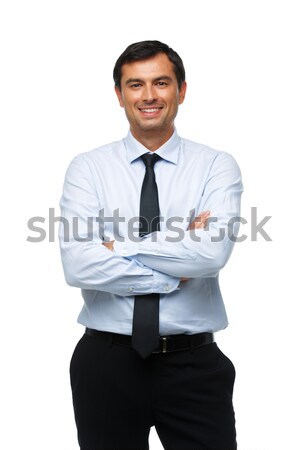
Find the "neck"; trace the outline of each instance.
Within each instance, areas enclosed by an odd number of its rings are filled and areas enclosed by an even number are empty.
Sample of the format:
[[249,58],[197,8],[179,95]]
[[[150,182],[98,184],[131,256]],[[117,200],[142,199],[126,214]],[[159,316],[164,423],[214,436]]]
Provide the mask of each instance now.
[[169,140],[172,135],[174,131],[174,127],[171,128],[165,131],[158,134],[153,133],[153,131],[149,132],[150,133],[144,132],[140,132],[131,128],[131,132],[135,139],[139,142],[150,151],[155,151],[159,148],[166,142]]

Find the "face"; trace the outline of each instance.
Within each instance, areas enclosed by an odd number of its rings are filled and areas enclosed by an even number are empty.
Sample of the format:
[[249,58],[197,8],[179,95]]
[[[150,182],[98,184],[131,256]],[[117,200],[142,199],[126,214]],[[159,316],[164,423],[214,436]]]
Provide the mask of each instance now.
[[116,92],[121,107],[124,107],[126,115],[130,125],[131,130],[133,134],[138,136],[142,134],[148,135],[161,133],[163,135],[172,134],[174,129],[174,121],[178,111],[178,107],[184,100],[186,89],[186,83],[184,82],[179,90],[177,79],[175,73],[173,64],[163,52],[146,60],[138,61],[129,63],[122,66],[121,91],[116,87]]

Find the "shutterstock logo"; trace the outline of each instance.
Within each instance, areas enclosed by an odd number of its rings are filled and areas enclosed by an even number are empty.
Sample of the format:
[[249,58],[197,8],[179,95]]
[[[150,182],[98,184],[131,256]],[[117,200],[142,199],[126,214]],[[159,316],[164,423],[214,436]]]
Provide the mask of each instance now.
[[[60,223],[63,231],[62,234],[64,243],[72,240],[83,242],[92,241],[96,236],[106,243],[113,239],[122,243],[125,239],[124,236],[133,242],[140,241],[139,230],[140,217],[131,217],[129,220],[119,215],[119,209],[114,210],[112,216],[106,217],[103,209],[99,211],[98,217],[88,217],[83,221],[77,217],[67,218],[55,215],[55,208],[49,208],[48,213],[48,217],[39,216],[29,217],[27,224],[28,230],[35,235],[28,234],[26,241],[33,243],[38,243],[46,241],[54,243],[57,238],[56,224]],[[262,216],[258,219],[258,214],[257,207],[251,207],[249,217],[236,216],[225,219],[211,216],[206,220],[202,227],[189,228],[191,223],[196,216],[195,210],[191,210],[188,217],[173,216],[168,218],[160,217],[161,228],[165,233],[165,238],[166,242],[179,242],[184,239],[186,233],[189,232],[191,239],[200,243],[205,235],[202,233],[207,233],[212,242],[219,242],[226,238],[234,242],[243,242],[247,240],[258,241],[258,239],[266,241],[272,241],[271,237],[264,228],[273,216]],[[242,226],[247,226],[247,233],[237,234],[241,231]],[[157,234],[152,232],[151,240],[155,241]],[[110,236],[106,235],[106,231],[108,227],[112,232]],[[152,224],[148,224],[150,230]]]

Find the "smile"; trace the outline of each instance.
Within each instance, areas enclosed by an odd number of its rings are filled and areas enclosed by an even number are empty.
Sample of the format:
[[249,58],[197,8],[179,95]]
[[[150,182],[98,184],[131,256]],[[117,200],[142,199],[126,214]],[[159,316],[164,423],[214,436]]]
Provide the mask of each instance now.
[[159,110],[163,108],[161,107],[159,108],[149,108],[141,109],[140,107],[140,111],[147,113],[151,113],[159,111]]

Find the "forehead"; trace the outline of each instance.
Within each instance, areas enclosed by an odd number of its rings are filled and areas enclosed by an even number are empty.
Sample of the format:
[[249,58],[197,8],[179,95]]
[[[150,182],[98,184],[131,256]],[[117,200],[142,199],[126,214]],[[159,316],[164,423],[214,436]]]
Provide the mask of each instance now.
[[127,78],[152,79],[156,78],[160,76],[166,76],[173,77],[175,80],[176,77],[173,63],[169,59],[166,54],[160,53],[152,57],[144,60],[131,62],[123,65],[122,68],[122,82],[126,82]]

